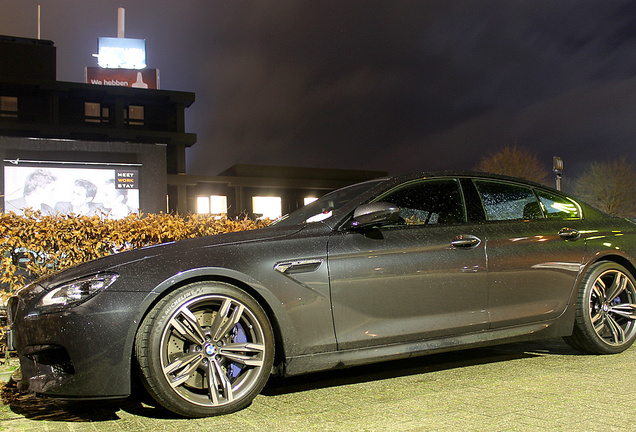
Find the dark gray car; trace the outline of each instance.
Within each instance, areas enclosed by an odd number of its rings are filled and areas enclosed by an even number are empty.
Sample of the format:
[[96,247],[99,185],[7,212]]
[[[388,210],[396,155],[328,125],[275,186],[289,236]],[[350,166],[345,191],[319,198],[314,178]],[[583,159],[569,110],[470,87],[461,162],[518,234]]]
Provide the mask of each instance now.
[[529,339],[562,336],[576,349],[590,353],[618,353],[628,348],[636,337],[636,224],[626,219],[614,218],[546,186],[500,177],[475,174],[448,173],[412,175],[375,180],[338,190],[260,230],[206,237],[135,250],[83,264],[24,287],[10,301],[11,340],[20,357],[23,378],[32,392],[62,398],[110,398],[130,395],[134,374],[139,374],[146,389],[162,405],[178,414],[195,417],[228,413],[248,406],[272,374],[286,376],[422,354]]

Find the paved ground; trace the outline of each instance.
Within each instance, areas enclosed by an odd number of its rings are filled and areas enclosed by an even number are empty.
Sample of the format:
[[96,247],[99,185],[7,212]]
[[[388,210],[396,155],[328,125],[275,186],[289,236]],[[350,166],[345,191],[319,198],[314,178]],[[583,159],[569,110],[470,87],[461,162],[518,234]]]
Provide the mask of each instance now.
[[117,403],[68,403],[19,395],[10,401],[5,390],[5,402],[0,407],[0,431],[175,431],[179,432],[249,430],[274,431],[466,431],[618,431],[633,430],[636,419],[636,347],[616,356],[598,356],[578,355],[558,339],[437,355],[269,382],[264,391],[249,408],[228,416],[195,420],[178,418],[133,399]]

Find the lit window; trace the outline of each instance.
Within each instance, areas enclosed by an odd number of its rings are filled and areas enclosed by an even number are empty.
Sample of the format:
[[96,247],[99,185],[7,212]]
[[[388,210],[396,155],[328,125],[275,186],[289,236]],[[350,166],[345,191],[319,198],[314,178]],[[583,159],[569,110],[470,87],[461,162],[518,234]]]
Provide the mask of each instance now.
[[101,104],[99,103],[85,102],[85,122],[100,123],[101,121]]
[[200,214],[209,214],[210,212],[210,198],[205,196],[201,196],[197,197],[197,213]]
[[281,205],[282,207],[282,202],[281,197],[269,197],[255,196],[252,198],[253,208],[253,212],[261,218],[268,218],[272,220],[277,219],[282,216]]
[[206,214],[223,215],[227,214],[227,196],[210,195],[212,196],[201,196],[197,197],[197,214]]
[[85,122],[96,123],[107,123],[109,115],[109,107],[102,107],[100,103],[85,102]]
[[225,196],[212,195],[209,197],[210,201],[210,213],[218,215],[227,214],[227,197]]
[[18,98],[16,97],[4,96],[0,96],[0,117],[9,117],[16,118],[18,110]]
[[140,106],[130,105],[128,108],[127,113],[125,110],[124,114],[128,121],[128,124],[133,125],[144,125],[144,107]]
[[305,197],[304,200],[304,205],[307,205],[317,200],[319,198],[313,197]]

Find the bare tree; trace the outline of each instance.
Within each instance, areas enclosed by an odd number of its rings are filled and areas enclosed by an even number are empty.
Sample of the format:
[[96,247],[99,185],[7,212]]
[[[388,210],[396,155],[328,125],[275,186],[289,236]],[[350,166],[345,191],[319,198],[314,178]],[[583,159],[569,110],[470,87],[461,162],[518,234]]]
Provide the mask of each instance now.
[[519,148],[516,144],[512,146],[507,146],[502,149],[483,158],[475,169],[479,171],[511,176],[545,184],[548,176],[548,172],[541,164],[536,154],[532,153],[524,148]]
[[590,204],[612,215],[624,217],[636,217],[636,172],[633,165],[629,164],[624,157],[618,160],[603,162],[594,162],[577,180],[575,186],[575,193]]

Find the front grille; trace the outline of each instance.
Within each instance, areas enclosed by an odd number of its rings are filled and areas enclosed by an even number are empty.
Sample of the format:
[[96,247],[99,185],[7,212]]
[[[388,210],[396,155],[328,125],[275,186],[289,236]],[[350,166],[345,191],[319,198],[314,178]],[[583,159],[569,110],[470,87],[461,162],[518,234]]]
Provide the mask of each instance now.
[[15,335],[13,327],[15,316],[17,312],[18,307],[19,299],[18,297],[11,297],[7,303],[7,311],[6,309],[7,316],[6,337],[7,351],[16,351],[15,340]]
[[33,360],[36,365],[49,366],[54,376],[71,375],[75,373],[74,366],[66,349],[60,346],[52,345],[48,346],[28,347],[38,351],[36,351],[27,355],[27,357]]
[[21,347],[20,358],[22,377],[22,382],[28,382],[28,392],[44,394],[53,393],[67,382],[73,379],[75,372],[74,366],[67,351],[64,347],[57,345],[29,345]]
[[8,299],[7,308],[7,323],[10,327],[13,324],[16,313],[18,308],[19,298],[17,297],[12,297]]

